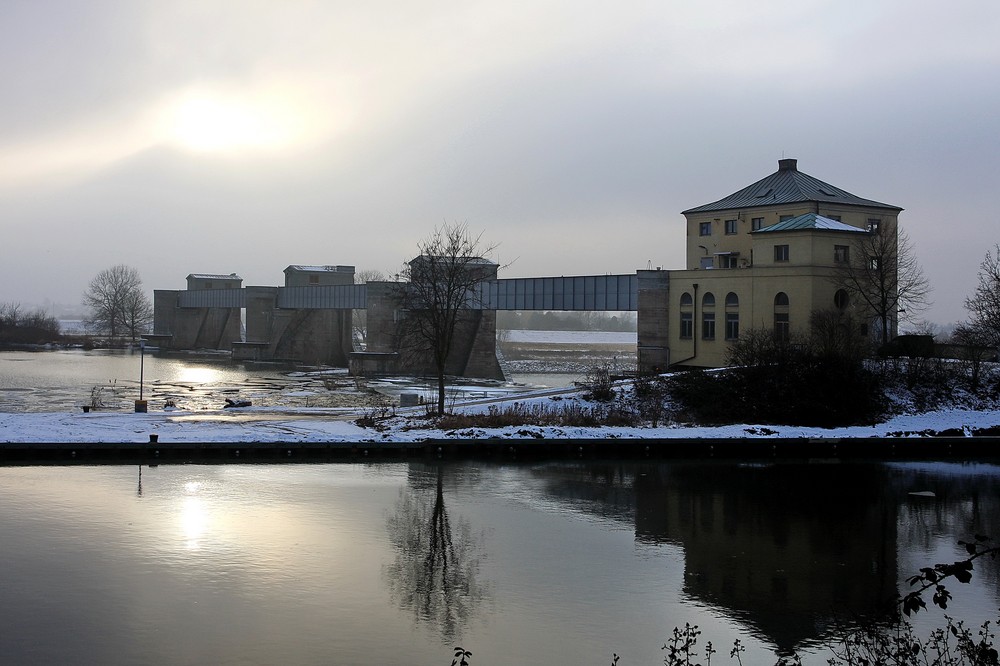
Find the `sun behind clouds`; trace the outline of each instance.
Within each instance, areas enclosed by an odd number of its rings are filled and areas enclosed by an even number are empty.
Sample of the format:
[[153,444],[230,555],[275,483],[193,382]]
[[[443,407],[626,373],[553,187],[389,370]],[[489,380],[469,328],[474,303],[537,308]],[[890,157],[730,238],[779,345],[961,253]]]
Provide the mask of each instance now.
[[184,92],[170,101],[165,107],[162,126],[166,141],[189,151],[207,153],[228,153],[284,150],[305,142],[329,129],[329,118],[320,113],[316,100],[293,89],[272,89],[249,94],[236,94],[206,90]]

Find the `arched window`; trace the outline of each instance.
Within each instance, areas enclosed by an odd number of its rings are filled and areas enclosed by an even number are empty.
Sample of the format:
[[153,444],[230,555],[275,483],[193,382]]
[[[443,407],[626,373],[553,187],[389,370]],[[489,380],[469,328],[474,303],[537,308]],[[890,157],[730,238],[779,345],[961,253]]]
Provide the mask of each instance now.
[[849,296],[845,289],[838,289],[834,295],[834,304],[836,308],[840,310],[844,310],[848,307],[849,303]]
[[702,304],[702,316],[703,320],[702,337],[705,340],[715,340],[715,297],[711,292],[706,292],[703,297]]
[[739,298],[734,292],[730,292],[726,295],[725,304],[726,311],[725,314],[725,338],[728,340],[734,340],[738,338],[739,334]]
[[775,297],[774,302],[774,334],[776,339],[783,342],[787,342],[790,337],[789,303],[788,295],[783,292],[779,292]]
[[679,320],[680,326],[680,339],[691,339],[693,336],[693,299],[690,293],[685,292],[681,295],[680,302],[680,316]]

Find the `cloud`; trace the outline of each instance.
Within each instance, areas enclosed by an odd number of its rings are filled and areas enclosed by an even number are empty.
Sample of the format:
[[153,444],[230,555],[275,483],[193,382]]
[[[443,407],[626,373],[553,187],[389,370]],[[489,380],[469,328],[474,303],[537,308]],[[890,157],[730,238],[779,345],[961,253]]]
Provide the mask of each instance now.
[[[824,0],[694,3],[565,1],[370,3],[288,1],[110,2],[98,0],[52,9],[44,3],[11,2],[0,5],[0,78],[7,102],[0,109],[0,215],[8,235],[16,230],[17,250],[0,250],[0,300],[74,299],[94,272],[114,263],[139,263],[148,287],[177,288],[188,271],[239,272],[252,284],[276,284],[288,263],[338,263],[393,272],[431,230],[443,221],[466,221],[518,259],[510,275],[623,272],[653,264],[675,269],[683,263],[683,209],[716,200],[773,171],[778,157],[798,157],[803,171],[866,197],[899,205],[940,304],[932,315],[942,321],[957,320],[980,258],[967,248],[991,247],[996,234],[979,220],[999,165],[995,153],[998,59],[993,37],[1000,25],[1000,8],[962,0],[946,6],[895,0],[859,6]],[[45,266],[30,286],[16,277]]]

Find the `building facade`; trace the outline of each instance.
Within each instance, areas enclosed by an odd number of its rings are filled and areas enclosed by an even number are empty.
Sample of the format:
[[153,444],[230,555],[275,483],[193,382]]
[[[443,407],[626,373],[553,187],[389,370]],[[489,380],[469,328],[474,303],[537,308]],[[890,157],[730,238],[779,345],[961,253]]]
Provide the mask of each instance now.
[[[828,310],[854,313],[865,323],[872,315],[848,296],[835,279],[847,263],[859,260],[857,248],[862,237],[873,233],[886,234],[895,241],[900,207],[862,198],[799,171],[795,159],[782,159],[776,172],[720,200],[683,211],[686,221],[686,269],[669,271],[640,271],[640,303],[638,344],[640,369],[653,370],[674,366],[717,367],[725,365],[730,344],[749,328],[770,330],[780,338],[809,335],[812,313]],[[897,315],[892,312],[890,330],[895,333]]]

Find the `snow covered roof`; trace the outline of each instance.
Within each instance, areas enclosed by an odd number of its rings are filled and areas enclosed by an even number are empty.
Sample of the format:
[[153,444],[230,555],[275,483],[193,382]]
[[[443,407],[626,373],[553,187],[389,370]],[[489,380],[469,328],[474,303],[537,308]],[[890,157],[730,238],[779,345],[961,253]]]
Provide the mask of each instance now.
[[341,265],[290,265],[282,272],[326,272],[349,273],[355,273],[355,266]]
[[193,273],[188,275],[186,279],[213,280],[238,280],[242,281],[241,277],[235,273],[227,274],[207,274]]
[[866,233],[865,229],[843,223],[837,220],[813,213],[806,213],[760,229],[751,233],[776,232],[798,230],[819,230]]

